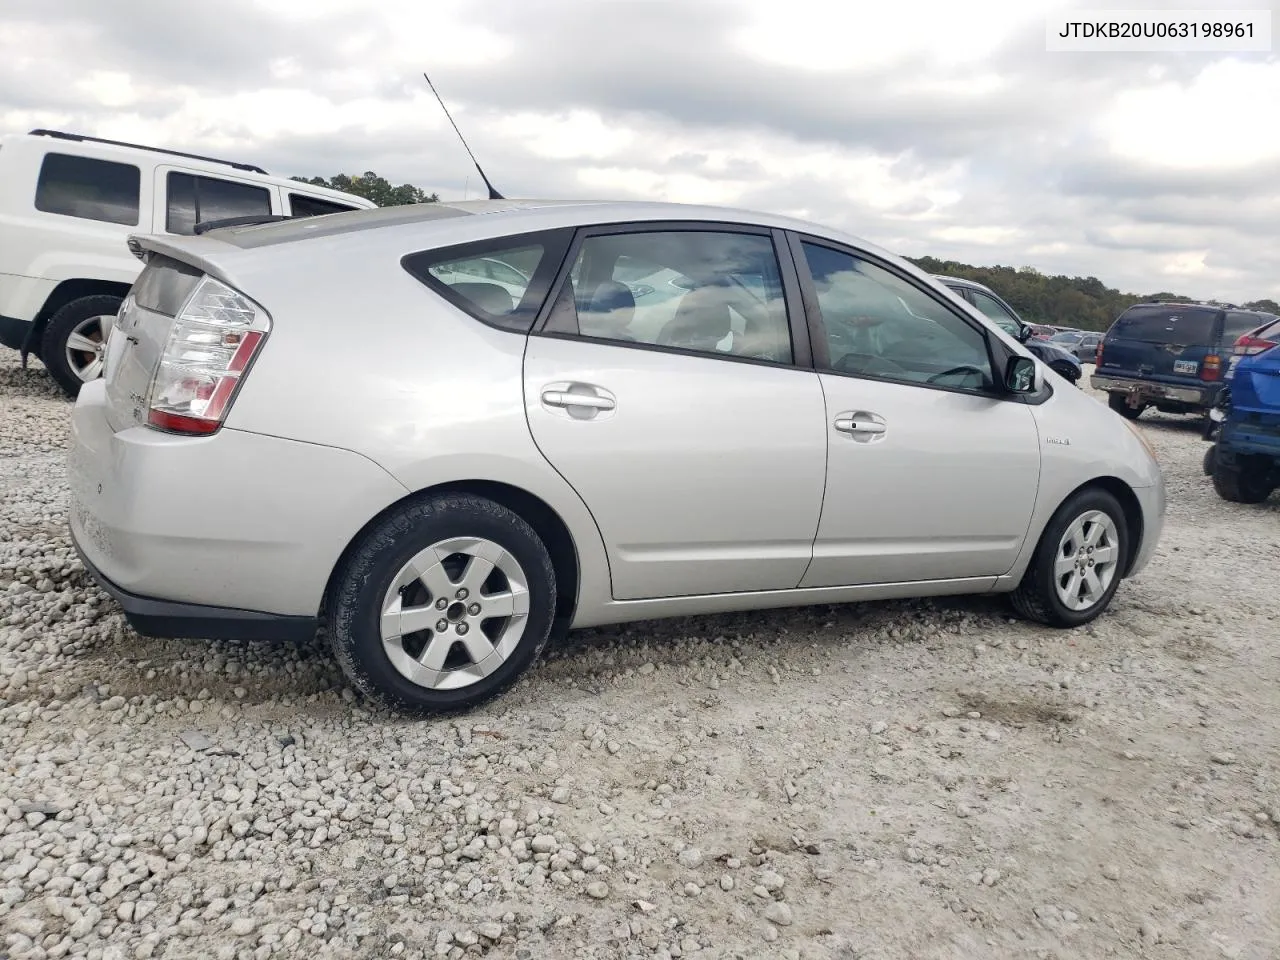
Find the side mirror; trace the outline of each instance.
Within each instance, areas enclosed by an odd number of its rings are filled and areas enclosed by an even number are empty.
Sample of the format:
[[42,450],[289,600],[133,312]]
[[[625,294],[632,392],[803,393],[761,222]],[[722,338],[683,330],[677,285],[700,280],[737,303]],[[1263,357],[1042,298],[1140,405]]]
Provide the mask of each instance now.
[[1021,325],[1016,338],[1021,343],[1026,343],[1032,336],[1032,328],[1026,325]]
[[1021,356],[1013,356],[1009,361],[1005,370],[1004,384],[1007,391],[1011,393],[1022,394],[1029,394],[1036,393],[1041,387],[1041,376],[1035,361],[1030,358]]

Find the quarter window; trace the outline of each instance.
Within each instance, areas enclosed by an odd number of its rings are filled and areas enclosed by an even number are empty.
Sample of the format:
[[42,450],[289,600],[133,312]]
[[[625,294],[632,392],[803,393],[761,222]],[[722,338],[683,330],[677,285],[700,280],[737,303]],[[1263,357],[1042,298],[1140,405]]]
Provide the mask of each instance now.
[[289,197],[291,214],[295,217],[306,217],[351,211],[358,208],[347,205],[306,195],[290,192]]
[[141,173],[137,166],[72,155],[51,153],[45,156],[38,176],[35,203],[36,209],[43,212],[124,225],[138,225]]
[[991,390],[994,384],[985,336],[950,309],[890,271],[850,254],[816,244],[803,243],[804,256],[815,287],[833,371],[866,377],[979,391]]
[[236,217],[271,214],[270,192],[265,188],[212,177],[205,177],[171,171],[167,176],[167,203],[166,230],[172,234],[193,235],[196,224]]
[[666,347],[700,353],[748,358],[780,363],[792,362],[792,348],[779,266],[771,238],[763,235],[717,231],[675,230],[588,236],[583,242],[548,325],[549,331],[573,333],[591,339]]

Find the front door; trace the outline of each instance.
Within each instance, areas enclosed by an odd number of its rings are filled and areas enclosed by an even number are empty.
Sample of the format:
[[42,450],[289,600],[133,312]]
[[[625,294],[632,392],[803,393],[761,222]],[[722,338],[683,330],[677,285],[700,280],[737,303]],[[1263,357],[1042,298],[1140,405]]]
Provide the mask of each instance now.
[[525,405],[532,434],[543,455],[579,493],[595,518],[606,545],[615,599],[638,599],[797,587],[809,563],[821,508],[827,444],[823,395],[816,372],[795,365],[778,259],[770,233],[689,225],[659,229],[585,230],[570,256],[570,268],[543,329],[528,338],[525,361]]
[[985,330],[934,295],[889,267],[848,249],[810,241],[794,244],[808,308],[814,314],[814,351],[825,396],[829,452],[824,506],[811,566],[800,586],[812,587],[998,576],[1011,567],[1026,536],[1037,493],[1040,465],[1038,430],[1028,405],[1000,395]]

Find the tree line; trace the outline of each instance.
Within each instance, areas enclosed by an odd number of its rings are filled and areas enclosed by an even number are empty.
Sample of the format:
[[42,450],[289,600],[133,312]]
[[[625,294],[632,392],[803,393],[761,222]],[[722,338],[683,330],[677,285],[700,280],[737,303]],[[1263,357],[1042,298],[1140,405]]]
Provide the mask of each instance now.
[[[954,276],[983,283],[997,292],[1028,322],[1101,331],[1106,330],[1120,313],[1132,304],[1155,299],[1190,302],[1191,298],[1163,291],[1140,296],[1105,286],[1097,277],[1048,276],[1032,267],[978,266],[926,256],[907,260],[929,273]],[[338,174],[332,177],[292,178],[297,181],[350,193],[370,200],[379,206],[388,206],[439,201],[439,196],[409,184],[394,185],[371,170],[359,175]],[[1267,298],[1238,305],[1244,308],[1280,314],[1280,304]]]

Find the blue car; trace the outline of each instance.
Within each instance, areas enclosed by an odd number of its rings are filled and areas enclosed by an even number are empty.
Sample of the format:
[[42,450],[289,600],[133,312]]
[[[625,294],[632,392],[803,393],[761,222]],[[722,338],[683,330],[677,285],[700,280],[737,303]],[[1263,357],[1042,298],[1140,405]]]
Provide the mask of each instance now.
[[1243,503],[1262,503],[1280,484],[1280,344],[1258,353],[1239,357],[1210,417],[1206,438],[1217,440],[1205,456],[1205,471],[1211,476],[1216,492],[1225,500]]

